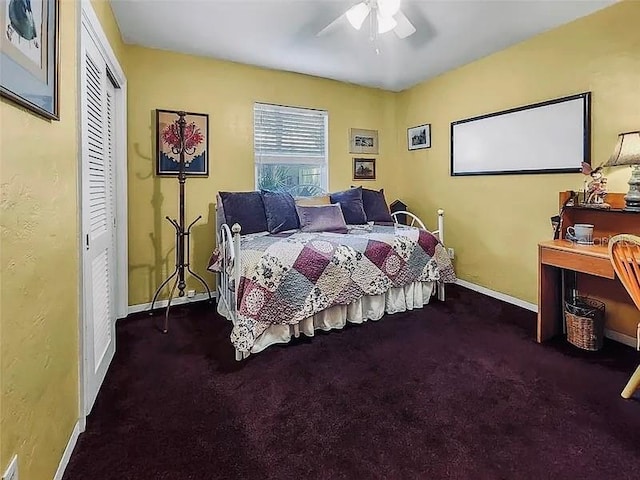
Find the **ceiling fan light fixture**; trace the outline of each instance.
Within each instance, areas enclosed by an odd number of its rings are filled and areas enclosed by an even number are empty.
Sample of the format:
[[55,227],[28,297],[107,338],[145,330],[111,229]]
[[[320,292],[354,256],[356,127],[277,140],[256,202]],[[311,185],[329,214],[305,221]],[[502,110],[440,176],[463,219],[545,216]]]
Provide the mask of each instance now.
[[394,29],[397,25],[397,21],[393,17],[389,16],[390,17],[382,16],[379,11],[377,14],[378,33],[383,34],[388,32]]
[[352,26],[352,27],[359,31],[364,21],[369,14],[370,10],[369,6],[363,2],[353,6],[346,13],[347,19]]
[[379,10],[382,17],[391,17],[397,14],[400,8],[401,0],[378,0],[377,5]]

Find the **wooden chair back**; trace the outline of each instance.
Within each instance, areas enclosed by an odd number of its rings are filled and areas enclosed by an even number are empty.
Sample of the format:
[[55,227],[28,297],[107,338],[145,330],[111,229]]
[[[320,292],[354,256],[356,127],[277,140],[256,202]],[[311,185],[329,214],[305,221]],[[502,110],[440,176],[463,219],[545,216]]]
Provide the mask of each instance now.
[[640,237],[635,235],[625,234],[620,234],[611,238],[609,242],[609,251],[614,270],[638,309],[640,310]]

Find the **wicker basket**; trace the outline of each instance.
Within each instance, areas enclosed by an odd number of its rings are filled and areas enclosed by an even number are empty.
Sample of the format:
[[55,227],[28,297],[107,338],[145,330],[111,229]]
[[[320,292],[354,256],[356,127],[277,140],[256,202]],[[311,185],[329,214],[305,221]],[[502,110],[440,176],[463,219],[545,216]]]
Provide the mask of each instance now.
[[604,330],[605,306],[602,302],[591,298],[578,296],[574,302],[565,302],[565,315],[567,335],[567,339],[570,343],[579,348],[591,351],[599,350],[603,346]]

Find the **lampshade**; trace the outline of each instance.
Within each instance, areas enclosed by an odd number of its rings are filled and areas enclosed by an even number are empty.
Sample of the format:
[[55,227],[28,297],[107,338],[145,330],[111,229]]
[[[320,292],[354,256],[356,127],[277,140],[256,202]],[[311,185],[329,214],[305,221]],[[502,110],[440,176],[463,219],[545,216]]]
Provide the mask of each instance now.
[[349,22],[356,30],[360,30],[361,26],[368,15],[370,11],[370,7],[363,2],[357,4],[351,8],[346,12],[346,16]]
[[605,166],[638,165],[640,165],[640,131],[633,131],[619,134],[618,141],[613,153],[609,159],[605,164]]

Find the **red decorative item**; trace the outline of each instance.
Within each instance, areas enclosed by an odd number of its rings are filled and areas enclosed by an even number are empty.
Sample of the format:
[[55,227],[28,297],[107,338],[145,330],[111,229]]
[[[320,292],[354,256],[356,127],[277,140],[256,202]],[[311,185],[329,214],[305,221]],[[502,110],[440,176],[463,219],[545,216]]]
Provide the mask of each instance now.
[[[193,121],[185,126],[184,131],[184,144],[185,152],[188,153],[193,150],[204,141],[204,136],[201,131]],[[178,119],[173,124],[167,125],[162,134],[163,141],[174,149],[179,151],[181,141],[179,132]]]

